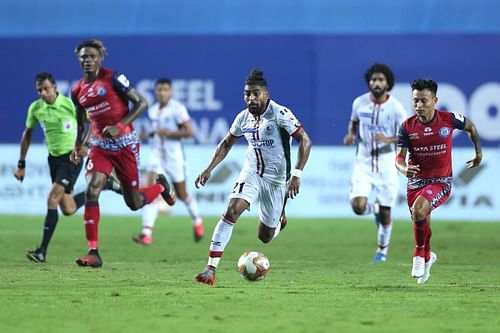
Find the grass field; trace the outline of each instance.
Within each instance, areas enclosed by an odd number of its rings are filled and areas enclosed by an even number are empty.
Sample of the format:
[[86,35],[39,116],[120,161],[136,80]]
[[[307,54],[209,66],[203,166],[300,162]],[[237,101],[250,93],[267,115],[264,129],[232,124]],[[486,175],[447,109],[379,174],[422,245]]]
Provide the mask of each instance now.
[[[291,220],[288,227],[275,242],[265,246],[257,241],[255,219],[240,219],[217,275],[217,286],[211,287],[195,283],[192,277],[205,266],[209,236],[200,244],[193,244],[189,220],[182,218],[162,218],[157,224],[154,244],[150,247],[141,247],[131,242],[131,235],[140,230],[138,219],[104,217],[100,225],[101,249],[104,265],[102,269],[77,268],[73,260],[86,251],[81,217],[61,217],[46,264],[35,264],[27,261],[24,251],[34,248],[39,241],[42,219],[34,217],[14,217],[2,216],[0,223],[0,332],[319,332],[500,332],[500,223],[465,223],[433,222],[433,244],[439,258],[427,285],[418,286],[410,276],[411,251],[413,245],[411,224],[405,220],[396,222],[388,263],[375,265],[370,262],[374,249],[375,227],[370,220]],[[271,270],[265,280],[253,283],[240,279],[235,267],[238,256],[247,249],[257,249],[267,254],[271,262]],[[216,218],[206,219],[207,232],[210,236]]]

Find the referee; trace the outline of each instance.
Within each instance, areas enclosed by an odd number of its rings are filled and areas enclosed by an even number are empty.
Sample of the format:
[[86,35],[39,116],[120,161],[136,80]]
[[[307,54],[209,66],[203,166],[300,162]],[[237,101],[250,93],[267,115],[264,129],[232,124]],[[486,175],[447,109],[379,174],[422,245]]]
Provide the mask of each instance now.
[[[36,250],[27,252],[27,258],[37,263],[45,262],[48,245],[57,225],[58,219],[58,205],[64,215],[73,215],[85,202],[85,195],[83,191],[73,196],[71,194],[75,183],[82,168],[82,162],[75,164],[70,161],[69,156],[73,149],[76,135],[76,117],[75,108],[71,99],[57,92],[56,81],[51,73],[41,73],[36,75],[35,80],[36,89],[40,98],[33,102],[29,107],[26,122],[26,127],[22,135],[18,165],[14,175],[20,182],[24,181],[26,164],[25,160],[30,144],[33,131],[39,123],[42,127],[49,152],[48,161],[52,185],[47,200],[47,207],[41,244]],[[88,148],[82,146],[80,154],[85,157]]]

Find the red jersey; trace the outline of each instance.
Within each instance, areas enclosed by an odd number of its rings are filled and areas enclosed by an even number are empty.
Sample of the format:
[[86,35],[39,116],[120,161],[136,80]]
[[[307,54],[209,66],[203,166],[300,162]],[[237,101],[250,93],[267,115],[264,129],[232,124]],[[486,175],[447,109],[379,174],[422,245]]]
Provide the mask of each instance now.
[[[99,72],[95,80],[87,83],[82,77],[72,88],[71,92],[74,103],[86,111],[92,127],[92,134],[94,139],[109,138],[102,133],[103,129],[107,126],[114,125],[121,121],[129,111],[128,106],[128,100],[126,95],[131,88],[129,81],[124,74],[120,74],[107,68],[100,68]],[[123,134],[129,133],[134,129],[130,124],[123,132]]]
[[398,147],[407,148],[409,153],[409,165],[420,165],[420,171],[412,181],[412,183],[418,183],[418,180],[425,180],[441,178],[448,178],[452,176],[452,159],[451,155],[453,138],[452,133],[454,129],[464,130],[466,120],[464,116],[460,114],[436,110],[433,119],[427,123],[422,123],[416,115],[408,118],[400,125]]

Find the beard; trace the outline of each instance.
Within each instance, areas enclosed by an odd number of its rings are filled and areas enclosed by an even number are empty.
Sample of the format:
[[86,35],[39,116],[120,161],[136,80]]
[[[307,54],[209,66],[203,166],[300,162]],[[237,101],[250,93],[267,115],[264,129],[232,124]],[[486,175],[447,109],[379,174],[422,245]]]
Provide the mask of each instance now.
[[379,98],[383,96],[387,91],[386,89],[370,89],[371,92],[374,97],[378,99]]

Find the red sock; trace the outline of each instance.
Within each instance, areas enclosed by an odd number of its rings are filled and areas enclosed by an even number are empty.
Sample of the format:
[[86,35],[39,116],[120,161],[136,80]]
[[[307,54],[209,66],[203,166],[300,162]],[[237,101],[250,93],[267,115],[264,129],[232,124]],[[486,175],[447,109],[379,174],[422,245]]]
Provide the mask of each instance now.
[[424,248],[425,254],[425,260],[428,261],[430,260],[430,256],[431,250],[430,240],[432,235],[432,231],[430,225],[429,226],[427,232],[425,244]]
[[144,201],[144,205],[148,204],[154,201],[160,194],[164,189],[164,187],[160,184],[153,184],[153,185],[146,187],[142,188],[141,191],[142,196],[143,194]]
[[98,249],[98,226],[100,218],[100,214],[99,205],[97,201],[89,201],[85,204],[84,215],[85,231],[89,249]]
[[413,226],[414,232],[415,245],[414,256],[426,257],[425,256],[425,249],[426,239],[428,234],[429,226],[426,219],[418,221],[416,221]]

